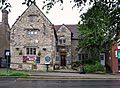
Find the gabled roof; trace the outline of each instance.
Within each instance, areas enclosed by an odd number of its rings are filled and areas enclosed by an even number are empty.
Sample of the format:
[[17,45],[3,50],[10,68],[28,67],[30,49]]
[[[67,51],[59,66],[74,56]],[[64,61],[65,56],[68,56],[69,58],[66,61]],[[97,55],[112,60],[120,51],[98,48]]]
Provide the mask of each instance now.
[[19,19],[20,21],[20,19],[26,12],[30,7],[34,5],[36,8],[37,6],[37,8],[44,17],[48,20],[51,25],[52,23],[51,22],[44,14],[39,8],[36,4],[32,4],[21,14],[22,15],[18,17],[15,22],[12,26],[11,28],[16,24]]
[[56,25],[54,26],[56,31],[58,31],[60,27],[64,26],[63,25],[67,27],[71,32],[73,36],[72,35],[72,39],[78,39],[79,34],[78,25],[76,24],[70,25],[72,24],[68,25],[63,24],[61,25]]

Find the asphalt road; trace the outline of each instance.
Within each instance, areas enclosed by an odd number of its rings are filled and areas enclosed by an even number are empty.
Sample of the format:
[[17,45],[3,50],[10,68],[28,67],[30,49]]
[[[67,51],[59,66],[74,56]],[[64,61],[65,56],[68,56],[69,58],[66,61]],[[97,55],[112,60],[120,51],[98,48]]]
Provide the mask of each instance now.
[[120,80],[34,80],[30,81],[30,80],[25,81],[25,80],[23,81],[14,79],[10,80],[6,80],[8,79],[4,80],[0,80],[0,88],[120,88]]

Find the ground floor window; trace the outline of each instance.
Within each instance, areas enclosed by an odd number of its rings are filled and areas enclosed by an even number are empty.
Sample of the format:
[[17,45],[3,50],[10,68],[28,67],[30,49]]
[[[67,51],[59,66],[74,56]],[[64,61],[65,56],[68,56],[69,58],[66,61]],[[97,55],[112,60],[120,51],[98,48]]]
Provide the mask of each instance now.
[[59,56],[56,56],[56,61],[59,61]]
[[84,53],[82,53],[78,55],[79,59],[79,60],[81,63],[85,63],[85,60],[88,60],[88,54]]
[[88,54],[81,53],[80,55],[79,53],[79,59],[80,61],[86,59],[88,59]]
[[26,55],[36,55],[36,48],[34,47],[27,47],[26,50]]

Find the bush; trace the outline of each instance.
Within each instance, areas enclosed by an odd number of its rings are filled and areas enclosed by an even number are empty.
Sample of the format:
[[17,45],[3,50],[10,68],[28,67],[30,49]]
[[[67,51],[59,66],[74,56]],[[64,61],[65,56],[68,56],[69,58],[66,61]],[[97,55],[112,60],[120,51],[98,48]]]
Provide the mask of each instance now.
[[84,67],[86,73],[91,73],[104,72],[105,70],[104,66],[102,65],[98,62],[94,63],[96,64],[86,64]]

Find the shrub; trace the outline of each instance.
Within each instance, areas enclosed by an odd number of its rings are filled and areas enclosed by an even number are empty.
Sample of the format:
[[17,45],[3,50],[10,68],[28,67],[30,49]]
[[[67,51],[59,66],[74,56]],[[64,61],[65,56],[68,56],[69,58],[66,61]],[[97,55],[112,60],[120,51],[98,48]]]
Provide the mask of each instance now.
[[102,65],[98,62],[94,63],[96,64],[86,64],[84,67],[86,73],[90,73],[103,72],[105,71],[104,66]]

